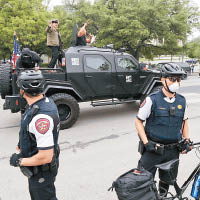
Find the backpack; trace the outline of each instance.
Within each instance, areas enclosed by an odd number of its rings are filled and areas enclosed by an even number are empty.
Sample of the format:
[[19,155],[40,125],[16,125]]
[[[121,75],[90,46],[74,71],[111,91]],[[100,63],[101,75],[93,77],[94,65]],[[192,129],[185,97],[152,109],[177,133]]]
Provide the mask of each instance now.
[[149,172],[147,170],[141,169],[131,169],[131,170],[125,173],[120,176],[113,182],[112,186],[109,190],[114,188],[117,194],[119,200],[157,200],[158,198],[158,194],[157,189],[155,183],[153,179],[153,175]]

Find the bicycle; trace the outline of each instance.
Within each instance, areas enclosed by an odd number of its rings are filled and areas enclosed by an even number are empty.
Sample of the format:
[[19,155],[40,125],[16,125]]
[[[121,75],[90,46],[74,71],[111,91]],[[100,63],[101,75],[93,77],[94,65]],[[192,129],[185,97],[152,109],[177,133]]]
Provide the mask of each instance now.
[[[158,196],[158,199],[161,200],[172,200],[176,199],[181,200],[189,200],[189,198],[187,197],[183,197],[183,195],[185,191],[190,184],[194,179],[196,175],[196,174],[200,173],[200,161],[195,168],[180,188],[177,183],[175,178],[173,176],[173,167],[178,164],[179,160],[180,159],[174,159],[176,160],[169,161],[169,162],[158,165],[156,165],[156,169],[157,168],[166,172],[167,172],[170,178],[170,182],[169,184],[174,186],[174,188],[176,192],[176,193],[174,196],[171,192],[167,192],[167,195],[171,195],[170,197]],[[196,149],[196,155],[200,160],[200,158],[198,155],[199,152],[200,154],[200,142],[196,143],[193,143],[193,149]],[[199,197],[195,200],[200,200],[200,197]]]

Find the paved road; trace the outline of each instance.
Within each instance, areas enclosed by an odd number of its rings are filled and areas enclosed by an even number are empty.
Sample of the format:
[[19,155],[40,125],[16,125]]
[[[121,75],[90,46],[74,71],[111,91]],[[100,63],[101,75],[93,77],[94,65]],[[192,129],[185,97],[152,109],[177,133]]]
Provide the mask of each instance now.
[[[75,126],[68,130],[61,131],[59,141],[61,147],[60,168],[56,183],[57,189],[57,195],[59,200],[117,200],[115,193],[106,191],[111,185],[113,180],[126,171],[136,166],[139,158],[139,153],[137,153],[137,146],[138,140],[137,133],[134,127],[134,120],[136,116],[139,104],[137,102],[131,104],[112,106],[97,107],[93,108],[87,103],[82,103],[80,107],[81,111],[80,117]],[[2,111],[3,100],[0,100],[1,111],[0,112],[1,117],[0,126],[0,200],[30,200],[27,188],[27,180],[20,172],[18,168],[9,167],[9,156],[14,152],[18,137],[20,118],[20,114],[11,114],[10,111]],[[199,134],[200,112],[200,78],[192,76],[182,83],[181,93],[186,96],[189,107],[190,126],[191,138],[196,141],[200,140]],[[187,174],[193,169],[198,160],[195,156],[195,152],[191,152],[190,154],[181,156],[181,163],[179,173],[179,183],[182,183]]]

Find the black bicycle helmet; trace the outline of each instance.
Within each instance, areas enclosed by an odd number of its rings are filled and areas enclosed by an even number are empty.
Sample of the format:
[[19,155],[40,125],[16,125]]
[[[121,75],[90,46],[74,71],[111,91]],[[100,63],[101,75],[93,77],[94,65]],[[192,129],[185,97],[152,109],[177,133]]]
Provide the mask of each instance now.
[[27,93],[33,96],[39,95],[38,94],[43,92],[44,88],[45,82],[44,78],[41,72],[41,71],[28,70],[20,73],[17,80],[17,84],[19,88],[23,90]]
[[186,74],[185,72],[181,67],[174,63],[167,63],[163,65],[161,69],[161,73],[162,77],[169,77],[176,76],[181,77],[185,75]]

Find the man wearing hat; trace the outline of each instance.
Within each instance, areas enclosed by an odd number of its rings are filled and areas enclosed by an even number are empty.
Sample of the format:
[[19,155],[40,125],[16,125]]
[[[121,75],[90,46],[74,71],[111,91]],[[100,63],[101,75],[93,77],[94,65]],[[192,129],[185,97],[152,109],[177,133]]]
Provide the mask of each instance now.
[[50,21],[46,29],[47,35],[47,46],[51,49],[52,53],[52,57],[50,62],[48,66],[50,68],[54,68],[55,65],[57,61],[59,54],[59,50],[61,46],[61,37],[60,35],[58,25],[59,27],[59,21],[56,19],[54,19]]

